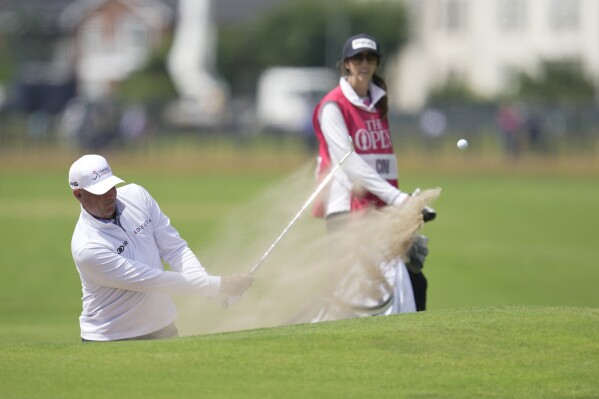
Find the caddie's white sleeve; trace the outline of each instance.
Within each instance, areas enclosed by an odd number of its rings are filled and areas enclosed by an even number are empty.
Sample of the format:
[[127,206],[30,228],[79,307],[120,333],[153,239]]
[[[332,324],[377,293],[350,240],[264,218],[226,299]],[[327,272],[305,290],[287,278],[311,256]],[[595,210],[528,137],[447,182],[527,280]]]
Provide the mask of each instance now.
[[83,247],[74,255],[77,267],[85,274],[86,278],[100,285],[127,290],[165,294],[170,295],[197,295],[214,296],[218,295],[220,287],[220,278],[208,275],[204,272],[200,271],[189,273],[183,273],[172,271],[164,271],[139,262],[133,261],[117,254],[110,248],[97,244],[91,244]]
[[[409,196],[390,184],[385,180],[367,163],[357,154],[353,152],[342,165],[342,169],[350,180],[359,184],[368,191],[375,195],[388,204],[399,205]],[[333,165],[337,164],[350,149],[349,132],[342,114],[336,103],[331,102],[323,105],[319,116],[319,120],[323,135],[327,143],[331,160]]]

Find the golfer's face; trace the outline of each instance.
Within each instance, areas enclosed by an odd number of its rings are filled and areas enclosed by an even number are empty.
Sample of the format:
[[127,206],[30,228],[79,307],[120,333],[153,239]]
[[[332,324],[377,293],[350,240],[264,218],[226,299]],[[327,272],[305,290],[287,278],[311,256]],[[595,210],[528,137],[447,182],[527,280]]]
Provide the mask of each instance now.
[[112,218],[116,209],[116,205],[117,191],[116,187],[113,187],[103,195],[96,195],[82,189],[76,191],[75,195],[85,209],[92,215],[99,218],[108,219]]

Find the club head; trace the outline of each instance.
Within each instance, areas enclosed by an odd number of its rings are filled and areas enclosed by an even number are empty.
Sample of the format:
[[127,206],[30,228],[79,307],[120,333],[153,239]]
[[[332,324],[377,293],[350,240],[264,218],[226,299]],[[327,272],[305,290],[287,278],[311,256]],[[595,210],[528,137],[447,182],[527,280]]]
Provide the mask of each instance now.
[[426,206],[422,209],[423,222],[428,222],[434,220],[436,217],[436,212],[433,208]]

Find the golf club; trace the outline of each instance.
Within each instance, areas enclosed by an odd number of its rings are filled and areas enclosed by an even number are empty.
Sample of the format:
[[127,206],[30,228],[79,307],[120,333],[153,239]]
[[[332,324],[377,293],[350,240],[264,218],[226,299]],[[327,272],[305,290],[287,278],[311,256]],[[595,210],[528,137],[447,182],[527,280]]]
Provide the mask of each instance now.
[[[345,161],[354,151],[354,146],[351,137],[349,137],[350,145],[350,149],[335,166],[325,177],[310,196],[297,213],[281,233],[270,246],[254,266],[250,269],[249,274],[253,275],[260,267],[275,247],[281,240],[309,206],[327,185]],[[234,296],[232,297],[225,298],[223,306],[227,307],[239,301],[242,296]]]
[[275,247],[299,218],[307,208],[327,185],[344,162],[354,151],[353,141],[350,136],[350,149],[341,159],[329,173],[328,173],[315,190],[310,196],[299,211],[293,218],[282,232],[271,245],[256,264],[250,270],[249,274],[253,275],[259,268]]

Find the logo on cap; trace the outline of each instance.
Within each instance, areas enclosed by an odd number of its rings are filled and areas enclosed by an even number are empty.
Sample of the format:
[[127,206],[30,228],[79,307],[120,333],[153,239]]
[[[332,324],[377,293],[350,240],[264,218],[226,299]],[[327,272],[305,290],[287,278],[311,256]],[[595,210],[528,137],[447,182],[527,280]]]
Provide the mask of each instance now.
[[112,171],[105,158],[99,155],[90,154],[83,156],[73,163],[69,171],[69,182],[71,189],[84,189],[95,195],[100,195],[105,193],[117,184],[124,181],[113,175]]
[[92,175],[93,175],[92,180],[95,180],[102,177],[102,175],[104,175],[111,172],[110,168],[108,167],[106,167],[98,171],[93,170]]
[[354,39],[352,42],[352,48],[354,49],[369,48],[376,51],[377,49],[376,43],[373,40],[365,38],[357,38],[359,39]]

